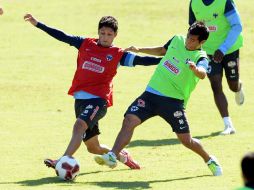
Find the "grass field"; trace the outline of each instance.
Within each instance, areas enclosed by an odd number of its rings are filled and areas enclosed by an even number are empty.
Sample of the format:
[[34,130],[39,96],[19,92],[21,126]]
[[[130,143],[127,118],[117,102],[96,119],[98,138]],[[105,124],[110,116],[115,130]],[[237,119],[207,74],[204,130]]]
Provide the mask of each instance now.
[[[0,177],[0,190],[47,189],[53,190],[106,189],[150,189],[163,190],[167,189],[178,190],[230,190],[242,185],[240,170],[240,160],[244,153],[253,150],[254,144],[254,136],[252,123],[254,99],[254,90],[253,83],[254,79],[253,58],[254,51],[252,45],[254,38],[253,22],[252,17],[254,9],[251,5],[253,0],[235,0],[242,19],[244,30],[245,44],[241,51],[241,77],[246,95],[246,103],[240,108],[235,103],[233,93],[229,91],[224,80],[225,92],[228,98],[230,113],[237,131],[236,135],[226,136],[217,135],[223,128],[223,123],[215,106],[208,79],[201,81],[192,95],[187,110],[190,125],[193,136],[202,140],[203,145],[213,154],[217,156],[224,170],[224,175],[220,177],[213,177],[207,167],[199,157],[182,146],[176,139],[170,128],[163,120],[156,118],[149,120],[136,129],[133,139],[128,148],[135,158],[142,166],[141,171],[133,171],[120,164],[114,170],[98,166],[93,159],[93,155],[87,153],[83,145],[74,156],[81,162],[81,173],[75,183],[62,182],[55,176],[54,172],[43,165],[43,159],[47,157],[58,158],[64,151],[68,143],[75,119],[73,105],[73,98],[67,95],[67,91],[71,83],[76,64],[77,50],[48,36],[30,24],[23,21],[24,13],[31,13],[42,22],[71,34],[93,37],[97,37],[97,25],[100,18],[105,15],[112,15],[118,18],[120,30],[115,45],[125,48],[131,45],[144,46],[163,45],[175,34],[185,34],[188,27],[188,0],[113,0],[109,1],[97,0],[74,0],[70,1],[48,0],[2,0],[1,3],[6,13],[0,17],[0,113],[0,158],[1,162]],[[115,81],[114,107],[110,108],[107,115],[100,123],[102,135],[99,137],[102,143],[112,146],[121,125],[123,114],[128,105],[143,91],[155,67],[119,68]]]

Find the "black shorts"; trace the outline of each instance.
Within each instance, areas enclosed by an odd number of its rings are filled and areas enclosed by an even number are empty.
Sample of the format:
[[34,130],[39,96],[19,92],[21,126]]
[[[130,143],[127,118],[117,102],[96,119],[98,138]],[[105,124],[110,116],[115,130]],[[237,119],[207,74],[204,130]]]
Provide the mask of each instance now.
[[211,55],[209,55],[210,60],[208,70],[208,77],[211,77],[218,74],[223,74],[223,68],[225,71],[225,73],[227,80],[232,81],[238,81],[239,77],[239,50],[238,50],[224,56],[222,62],[220,63],[215,63],[213,60]]
[[106,115],[107,109],[107,104],[106,100],[99,98],[94,98],[92,99],[76,99],[75,102],[75,110],[76,118],[77,118],[81,119],[87,123],[88,127],[88,128],[84,134],[83,135],[83,141],[86,141],[91,138],[95,136],[100,134],[98,121]]
[[189,133],[189,127],[184,107],[184,101],[182,100],[161,96],[148,92],[144,92],[141,96],[136,99],[129,107],[125,114],[133,114],[140,118],[142,122],[154,116],[158,116],[162,117],[165,121],[171,125],[173,132],[180,133]]

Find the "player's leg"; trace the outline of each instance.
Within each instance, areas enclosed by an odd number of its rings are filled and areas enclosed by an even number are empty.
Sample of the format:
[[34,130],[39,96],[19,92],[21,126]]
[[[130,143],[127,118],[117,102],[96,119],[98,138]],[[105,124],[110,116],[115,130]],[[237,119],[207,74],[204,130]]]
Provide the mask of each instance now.
[[222,135],[233,134],[235,131],[230,116],[229,118],[228,105],[227,99],[223,91],[222,83],[223,69],[223,64],[224,58],[222,62],[223,63],[216,63],[212,61],[209,64],[209,71],[208,75],[211,86],[213,93],[215,103],[219,111],[224,123],[224,129],[221,133]]
[[215,159],[207,153],[201,144],[199,140],[191,137],[189,129],[189,125],[187,119],[187,118],[184,107],[184,102],[181,100],[173,99],[175,98],[162,97],[160,101],[158,101],[158,105],[157,107],[158,111],[158,115],[161,117],[171,125],[173,132],[175,132],[180,142],[186,147],[190,149],[202,157],[204,161],[208,164],[214,163],[216,167],[213,170],[213,175],[221,175],[222,173],[221,167],[220,167],[218,163],[214,161]]
[[152,110],[149,102],[152,99],[148,97],[152,94],[145,92],[131,104],[125,114],[125,117],[122,124],[122,127],[115,141],[114,145],[112,149],[109,153],[102,156],[96,156],[95,159],[96,162],[101,165],[107,165],[112,168],[116,167],[117,164],[116,159],[116,155],[118,155],[123,149],[126,145],[128,145],[131,139],[134,132],[134,129],[144,121],[149,118],[153,116],[154,116],[151,110]]
[[[77,119],[73,127],[73,130],[71,139],[64,154],[62,155],[66,156],[64,155],[72,156],[80,146],[83,139],[83,136],[88,128],[92,128],[97,121],[103,117],[106,113],[107,108],[105,100],[98,98],[94,99],[82,100],[75,100],[75,111]],[[45,159],[44,162],[46,166],[54,168],[56,163],[57,163],[57,160],[47,159]]]
[[239,78],[239,50],[236,51],[231,53],[225,56],[225,71],[228,84],[231,91],[235,92],[235,100],[238,105],[242,105],[244,103],[244,99],[243,86],[241,81]]

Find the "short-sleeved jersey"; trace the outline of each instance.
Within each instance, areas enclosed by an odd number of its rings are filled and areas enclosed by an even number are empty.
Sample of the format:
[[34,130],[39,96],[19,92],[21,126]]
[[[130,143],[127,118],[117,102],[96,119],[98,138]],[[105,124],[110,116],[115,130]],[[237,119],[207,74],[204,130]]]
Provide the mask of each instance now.
[[97,45],[97,39],[90,38],[86,38],[81,45],[79,49],[77,61],[77,67],[72,84],[71,88],[69,90],[68,94],[73,95],[74,92],[81,90],[92,94],[100,97],[108,101],[108,106],[110,106],[113,104],[113,85],[112,81],[117,72],[117,67],[120,60],[123,54],[123,50],[120,48],[114,46],[107,48]]

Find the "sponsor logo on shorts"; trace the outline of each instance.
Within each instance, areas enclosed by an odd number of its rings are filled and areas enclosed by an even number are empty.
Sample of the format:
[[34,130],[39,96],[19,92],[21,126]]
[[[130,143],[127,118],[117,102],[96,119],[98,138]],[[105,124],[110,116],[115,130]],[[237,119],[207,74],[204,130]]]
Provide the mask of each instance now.
[[105,69],[105,67],[99,65],[88,61],[85,61],[82,66],[82,69],[84,69],[92,71],[98,73],[103,73]]
[[132,106],[130,110],[132,111],[130,112],[134,112],[138,110],[139,108],[136,106]]
[[145,107],[145,101],[141,99],[138,99],[138,105],[136,106],[141,107]]
[[92,109],[93,107],[93,105],[89,104],[88,107],[87,105],[85,109]]
[[232,68],[236,66],[238,64],[234,61],[231,61],[227,63],[228,67]]
[[182,115],[183,117],[183,115],[182,111],[175,111],[177,112],[173,112],[175,113],[173,114],[175,118],[180,118]]
[[[180,119],[179,122],[179,124],[182,124],[180,125],[184,124],[184,120],[182,119]],[[180,127],[180,129],[186,128],[184,127]]]
[[168,60],[164,62],[163,65],[164,67],[172,73],[178,75],[180,72],[180,70],[172,63]]
[[98,111],[99,110],[99,106],[96,106],[96,107],[93,111],[92,115],[90,116],[90,120],[94,120],[93,119]]

